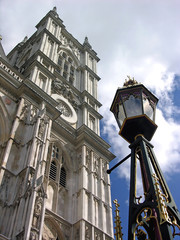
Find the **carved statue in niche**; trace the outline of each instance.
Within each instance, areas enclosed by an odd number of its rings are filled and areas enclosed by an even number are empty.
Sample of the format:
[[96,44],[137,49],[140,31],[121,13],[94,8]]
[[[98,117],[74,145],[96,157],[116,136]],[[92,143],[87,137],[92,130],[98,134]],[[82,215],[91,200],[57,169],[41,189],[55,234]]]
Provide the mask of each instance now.
[[33,124],[36,122],[37,118],[37,108],[33,105],[31,106],[30,115],[30,123]]
[[39,192],[37,197],[36,198],[34,210],[33,222],[32,223],[33,227],[38,228],[39,228],[41,216],[42,209],[43,199],[42,194],[43,193]]
[[25,102],[21,112],[20,115],[20,120],[23,120],[21,121],[26,122],[27,121],[29,106],[30,108],[30,104],[29,104],[26,102]]
[[38,137],[42,139],[44,135],[45,131],[45,128],[49,121],[49,118],[46,116],[44,116],[46,111],[44,108],[43,110],[39,112],[39,116],[41,117],[39,128],[38,135]]
[[40,122],[38,134],[39,139],[40,138],[42,138],[44,133],[45,128],[45,124],[44,119],[41,119]]
[[99,164],[98,160],[99,160],[97,156],[94,156],[94,161],[93,166],[94,174],[95,172],[98,176],[99,172]]
[[80,236],[79,229],[76,229],[75,240],[79,240],[80,238]]
[[37,118],[37,109],[33,104],[32,106],[29,102],[25,101],[25,102],[20,115],[20,120],[24,122],[27,125],[32,125],[36,122]]
[[85,229],[85,240],[90,240],[90,232],[89,234],[90,231],[88,226],[86,226]]
[[95,232],[95,240],[101,240],[100,235],[100,234]]
[[103,161],[102,164],[102,177],[105,182],[107,181],[107,165],[106,161]]

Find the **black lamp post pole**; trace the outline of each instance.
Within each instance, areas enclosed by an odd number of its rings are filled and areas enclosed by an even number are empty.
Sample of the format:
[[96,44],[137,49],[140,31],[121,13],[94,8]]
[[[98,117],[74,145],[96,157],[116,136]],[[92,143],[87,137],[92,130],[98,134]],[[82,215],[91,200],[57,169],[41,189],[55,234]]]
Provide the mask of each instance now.
[[[130,187],[129,210],[129,221],[128,240],[140,239],[144,240],[148,239],[155,240],[173,240],[176,233],[174,228],[176,227],[175,223],[180,226],[180,216],[167,184],[164,178],[154,154],[153,149],[152,151],[153,146],[144,138],[140,136],[130,145],[131,151],[131,172]],[[144,192],[144,200],[141,201],[141,197],[136,195],[136,185],[137,176],[136,167],[139,161]]]

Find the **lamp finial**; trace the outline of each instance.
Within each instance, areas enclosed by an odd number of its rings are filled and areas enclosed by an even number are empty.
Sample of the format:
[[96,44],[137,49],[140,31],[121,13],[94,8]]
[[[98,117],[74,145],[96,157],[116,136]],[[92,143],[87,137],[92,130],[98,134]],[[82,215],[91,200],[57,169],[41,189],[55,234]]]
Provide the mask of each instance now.
[[130,76],[127,76],[128,80],[126,79],[125,78],[125,82],[123,86],[126,87],[138,84],[138,82],[133,78],[135,77],[131,78]]

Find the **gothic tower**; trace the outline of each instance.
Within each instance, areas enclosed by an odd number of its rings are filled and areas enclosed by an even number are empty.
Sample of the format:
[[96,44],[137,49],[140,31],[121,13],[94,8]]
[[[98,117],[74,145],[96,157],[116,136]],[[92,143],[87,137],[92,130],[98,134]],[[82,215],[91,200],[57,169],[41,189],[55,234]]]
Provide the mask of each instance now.
[[79,43],[66,29],[54,8],[36,25],[37,30],[28,40],[27,36],[6,56],[0,43],[0,174],[0,239],[25,240],[48,240],[52,239],[59,240],[113,240],[113,235],[110,184],[109,178],[106,173],[109,163],[115,156],[108,150],[110,146],[100,137],[99,121],[102,117],[98,112],[101,105],[97,98],[97,84],[100,79],[96,71],[96,65],[99,59],[86,38],[83,44]]

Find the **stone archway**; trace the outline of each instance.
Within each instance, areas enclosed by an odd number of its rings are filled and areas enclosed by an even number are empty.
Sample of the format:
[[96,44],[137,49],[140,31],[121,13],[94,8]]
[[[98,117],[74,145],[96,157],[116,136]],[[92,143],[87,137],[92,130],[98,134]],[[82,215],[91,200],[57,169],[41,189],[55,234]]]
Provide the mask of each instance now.
[[50,217],[46,217],[44,223],[42,236],[42,240],[63,240],[65,239],[59,225],[58,224],[54,219]]

